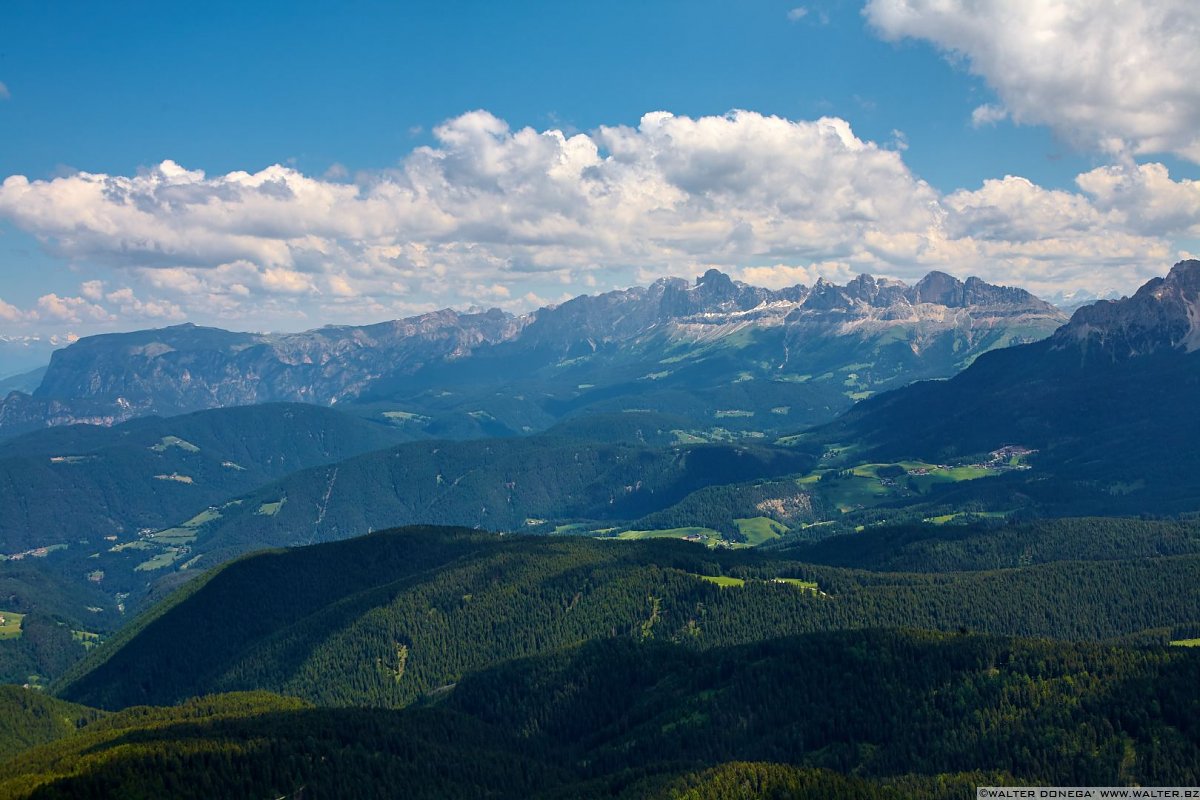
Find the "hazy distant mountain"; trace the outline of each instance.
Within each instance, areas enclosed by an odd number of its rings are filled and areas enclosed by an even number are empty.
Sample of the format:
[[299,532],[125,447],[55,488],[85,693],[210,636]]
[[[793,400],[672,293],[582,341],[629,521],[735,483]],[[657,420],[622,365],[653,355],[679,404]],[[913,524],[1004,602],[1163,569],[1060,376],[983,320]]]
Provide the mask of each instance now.
[[13,375],[0,379],[0,397],[4,397],[13,391],[28,393],[34,391],[41,383],[47,369],[46,365],[32,370]]
[[239,333],[190,325],[86,338],[55,353],[44,379],[31,395],[12,394],[0,406],[0,431],[7,433],[72,422],[109,423],[147,414],[173,414],[207,408],[277,401],[320,403],[385,403],[409,412],[399,418],[414,426],[443,423],[451,415],[495,422],[488,434],[544,429],[562,417],[581,411],[637,408],[676,413],[717,426],[760,432],[824,421],[862,397],[921,378],[951,376],[987,349],[1042,338],[1066,319],[1060,311],[1024,291],[933,272],[914,286],[864,275],[842,287],[823,281],[776,291],[749,286],[712,269],[693,283],[664,278],[648,286],[578,298],[517,317],[497,310],[468,314],[446,310],[394,322],[275,335]]
[[0,333],[0,379],[6,379],[46,365],[55,349],[68,346],[68,340],[55,336],[48,337],[36,336],[16,336]]
[[1122,293],[1114,289],[1107,289],[1096,292],[1078,289],[1069,291],[1060,291],[1046,297],[1046,300],[1063,311],[1070,313],[1083,306],[1092,304],[1100,300],[1114,300],[1122,298]]

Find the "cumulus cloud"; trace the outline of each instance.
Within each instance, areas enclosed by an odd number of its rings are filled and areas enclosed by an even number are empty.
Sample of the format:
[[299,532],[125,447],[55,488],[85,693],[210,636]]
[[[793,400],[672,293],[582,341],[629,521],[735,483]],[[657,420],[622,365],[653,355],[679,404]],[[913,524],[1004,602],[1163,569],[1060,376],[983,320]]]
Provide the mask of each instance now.
[[30,316],[28,312],[24,311],[0,298],[0,322],[14,323],[30,321],[35,318]]
[[855,273],[850,264],[830,261],[803,265],[778,264],[767,266],[759,266],[745,267],[739,270],[736,277],[747,283],[772,289],[780,289],[798,285],[811,285],[821,278],[837,282],[844,282],[854,277]]
[[443,306],[494,305],[520,311],[539,298],[606,289],[666,274],[694,275],[714,265],[766,286],[812,282],[819,273],[837,280],[862,270],[914,280],[933,268],[1041,289],[1060,281],[1125,285],[1162,270],[1174,249],[1169,237],[1192,235],[1200,218],[1195,182],[1172,180],[1162,165],[1125,162],[1079,176],[1079,191],[1046,190],[1021,177],[1008,177],[946,195],[910,172],[901,148],[862,140],[842,118],[796,121],[744,111],[702,118],[650,112],[635,126],[605,126],[589,133],[517,129],[483,110],[450,119],[433,130],[435,144],[414,149],[396,168],[345,180],[309,176],[285,165],[212,176],[168,161],[130,176],[78,172],[42,181],[13,175],[0,184],[0,216],[40,238],[46,248],[84,269],[106,268],[113,279],[85,281],[75,304],[47,299],[46,315],[83,320],[118,314],[147,319],[241,319],[252,309],[256,322],[280,326],[335,321],[398,316]]
[[227,291],[234,283],[276,293],[313,295],[347,288],[327,275],[352,275],[363,292],[398,284],[408,293],[448,296],[473,286],[584,275],[594,269],[627,273],[647,263],[660,271],[687,270],[699,262],[735,264],[751,255],[806,258],[859,251],[866,232],[886,238],[930,223],[937,193],[910,173],[898,154],[857,138],[845,121],[833,118],[798,122],[746,112],[697,119],[648,113],[637,127],[603,127],[594,133],[569,136],[558,130],[515,130],[487,112],[470,112],[436,127],[437,146],[417,148],[398,168],[347,184],[314,178],[284,166],[212,176],[167,161],[132,177],[82,173],[39,181],[11,175],[0,187],[0,213],[43,240],[49,250],[72,260],[138,270],[155,288],[190,293]]
[[7,100],[11,98],[11,94],[7,86],[4,82],[0,81],[0,100]]
[[863,12],[870,23],[886,39],[914,38],[931,42],[982,78],[996,91],[1015,123],[1046,124],[1069,141],[1106,152],[1139,154],[1172,153],[1200,163],[1200,52],[1193,46],[1200,33],[1200,5],[1191,0],[1158,0],[1152,3],[1117,0],[869,0]]
[[33,324],[56,326],[63,323],[105,326],[118,321],[154,323],[164,321],[182,321],[187,316],[179,304],[159,298],[140,299],[129,286],[106,292],[102,280],[89,280],[81,284],[79,296],[62,295],[52,292],[40,296],[33,308],[22,309],[0,298],[0,322]]
[[115,318],[104,308],[81,297],[74,297],[70,296],[62,297],[55,293],[50,293],[40,297],[37,302],[38,313],[40,318],[53,320],[60,322],[80,323],[85,321],[90,322],[106,322],[111,321]]
[[80,289],[81,296],[94,302],[102,299],[104,295],[104,282],[100,280],[88,280],[81,284]]
[[796,22],[801,20],[809,14],[809,10],[802,6],[792,8],[788,11],[786,16],[789,21]]
[[106,294],[105,299],[119,309],[121,316],[126,319],[135,319],[151,321],[167,320],[172,321],[180,321],[187,317],[178,305],[167,301],[153,299],[145,301],[139,299],[131,288],[125,287]]
[[1149,236],[1200,236],[1200,181],[1186,179],[1179,181],[1172,180],[1166,167],[1157,163],[1135,165],[1126,164],[1099,168],[1078,176],[1075,183],[1092,198],[1096,207],[1112,214],[1118,226]]

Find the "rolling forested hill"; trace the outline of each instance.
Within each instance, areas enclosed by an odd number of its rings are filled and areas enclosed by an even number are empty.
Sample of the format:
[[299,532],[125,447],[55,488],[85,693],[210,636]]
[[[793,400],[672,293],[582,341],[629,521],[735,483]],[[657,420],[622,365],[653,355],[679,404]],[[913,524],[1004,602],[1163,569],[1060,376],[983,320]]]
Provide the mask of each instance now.
[[111,534],[128,541],[142,528],[159,529],[299,469],[340,460],[405,440],[404,433],[393,427],[316,406],[297,404],[269,404],[208,411],[172,418],[144,418],[111,428],[81,425],[53,428],[0,443],[0,480],[4,501],[0,506],[0,554],[11,555],[50,545],[78,546],[82,537],[95,549]]
[[365,708],[316,708],[265,694],[211,696],[172,708],[136,707],[112,714],[4,764],[0,798],[150,795],[179,797],[256,796],[387,797],[400,785],[409,797],[680,798],[684,797],[955,798],[973,796],[977,784],[1108,785],[1193,785],[1200,777],[1200,733],[1195,685],[1200,676],[1200,653],[1193,649],[1131,648],[970,635],[871,630],[814,634],[704,650],[653,639],[607,638],[475,673],[401,711]]
[[1020,567],[935,574],[871,572],[820,566],[756,551],[714,551],[686,542],[655,540],[625,542],[556,537],[498,536],[461,529],[418,528],[379,533],[347,541],[266,553],[239,560],[181,591],[99,647],[61,683],[62,697],[104,708],[170,703],[197,694],[262,688],[331,705],[404,706],[459,680],[463,675],[510,659],[543,654],[585,640],[612,637],[673,642],[700,650],[813,631],[900,626],[1074,639],[1150,636],[1166,642],[1173,628],[1200,621],[1200,555],[1087,560],[1084,548],[1071,560]]

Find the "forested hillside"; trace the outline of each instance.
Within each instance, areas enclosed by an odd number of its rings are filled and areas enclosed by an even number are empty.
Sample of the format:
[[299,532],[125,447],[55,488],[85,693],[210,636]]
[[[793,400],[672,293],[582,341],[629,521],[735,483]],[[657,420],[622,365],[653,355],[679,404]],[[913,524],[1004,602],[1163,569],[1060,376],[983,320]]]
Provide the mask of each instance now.
[[407,436],[395,427],[309,405],[274,404],[207,411],[178,417],[141,419],[111,428],[83,425],[53,428],[0,443],[0,486],[4,486],[4,500],[0,505],[0,555],[11,556],[36,548],[51,546],[106,548],[104,536],[115,535],[122,541],[134,540],[139,529],[159,530],[296,470],[336,461],[403,441]]
[[327,466],[301,471],[258,490],[222,512],[222,518],[205,525],[193,547],[203,567],[218,564],[231,556],[262,547],[296,545],[351,537],[376,530],[407,524],[469,525],[496,531],[515,531],[578,518],[619,523],[671,505],[700,487],[805,472],[815,461],[802,450],[742,444],[698,444],[652,447],[637,443],[590,442],[573,436],[547,435],[517,439],[410,443]]
[[457,681],[464,675],[511,659],[543,654],[585,640],[611,637],[674,642],[699,650],[812,631],[901,626],[1073,639],[1099,639],[1134,636],[1200,621],[1200,554],[1118,560],[1072,560],[1007,569],[937,574],[871,572],[820,566],[755,551],[712,551],[691,543],[664,540],[614,541],[552,537],[499,536],[465,530],[420,528],[379,533],[349,541],[267,553],[240,560],[191,585],[95,650],[61,685],[63,698],[105,708],[171,703],[196,694],[263,688],[329,705],[404,706]]
[[870,630],[819,634],[701,650],[677,643],[631,638],[604,639],[469,675],[406,710],[304,708],[294,701],[258,694],[207,698],[167,709],[132,708],[89,724],[81,732],[28,752],[5,764],[0,797],[54,797],[153,794],[172,797],[279,796],[303,792],[324,797],[387,797],[401,784],[410,797],[714,797],[756,796],[886,798],[956,798],[973,796],[975,785],[1013,783],[1061,785],[1191,785],[1200,780],[1200,708],[1194,689],[1200,677],[1200,653],[1193,649],[1131,648],[969,635]]
[[834,422],[798,437],[802,441],[849,448],[861,460],[927,459],[942,462],[971,459],[1008,445],[1037,451],[1032,474],[1009,476],[1009,494],[1035,496],[1056,514],[1173,514],[1193,512],[1200,506],[1200,492],[1193,477],[1200,466],[1200,423],[1193,411],[1200,402],[1200,356],[1196,352],[1195,308],[1200,299],[1200,260],[1178,262],[1166,277],[1149,280],[1134,296],[1080,308],[1069,322],[1045,340],[987,353],[951,380],[919,383],[866,400]]

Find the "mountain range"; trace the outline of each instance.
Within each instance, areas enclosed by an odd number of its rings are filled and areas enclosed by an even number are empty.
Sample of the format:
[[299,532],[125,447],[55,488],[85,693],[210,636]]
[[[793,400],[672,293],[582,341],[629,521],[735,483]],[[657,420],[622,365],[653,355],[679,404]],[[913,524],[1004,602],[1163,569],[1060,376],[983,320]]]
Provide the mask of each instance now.
[[[864,275],[842,287],[825,282],[773,293],[710,272],[690,286],[678,281],[571,301],[518,324],[498,312],[469,317],[515,337],[450,356],[466,339],[461,327],[428,321],[391,341],[434,355],[409,378],[467,396],[466,378],[475,376],[474,399],[514,413],[534,406],[548,432],[521,437],[491,413],[457,399],[424,414],[382,399],[396,391],[392,376],[334,405],[262,403],[104,425],[59,425],[0,442],[0,473],[9,489],[0,516],[0,545],[12,611],[47,611],[103,633],[181,580],[251,550],[347,538],[399,524],[459,524],[494,530],[694,536],[728,545],[761,544],[779,537],[813,539],[887,519],[895,522],[973,513],[1124,513],[1188,507],[1196,492],[1161,454],[1159,416],[1140,414],[1149,369],[1179,409],[1192,402],[1187,362],[1196,265],[1185,262],[1131,298],[1084,308],[1048,338],[979,355],[956,378],[916,383],[863,401],[834,423],[769,444],[776,432],[747,427],[791,417],[730,406],[719,428],[683,386],[706,373],[754,409],[770,403],[795,404],[816,383],[844,390],[843,381],[799,377],[751,357],[773,347],[842,362],[828,374],[871,374],[877,367],[844,358],[949,353],[974,329],[977,342],[1013,334],[1014,326],[1057,314],[1025,292],[934,273],[913,287]],[[226,375],[278,354],[268,338],[188,327],[86,339],[58,355],[39,392],[100,366],[149,398],[152,386],[194,387],[184,376],[211,361]],[[614,378],[598,393],[610,399],[546,413],[554,397],[530,398],[539,374],[580,371],[564,383],[607,378],[650,359],[687,376],[634,383],[642,395]],[[331,355],[325,366],[293,364],[297,374],[344,376],[379,356],[364,343],[347,362]],[[1032,452],[1033,469],[954,466],[988,461],[1005,445]],[[707,326],[717,333],[690,336],[683,363],[668,354],[682,332]],[[329,329],[320,341],[350,340],[367,329]],[[630,406],[652,400],[671,406],[672,415]],[[78,378],[73,393],[106,383]],[[37,398],[15,393],[9,403],[37,403]],[[100,389],[89,403],[108,402]]]
[[[1200,465],[1200,261],[1184,261],[1130,297],[1080,307],[1068,318],[1024,292],[933,273],[913,287],[871,277],[771,292],[717,274],[578,299],[523,317],[445,312],[399,323],[270,337],[187,327],[90,338],[59,352],[34,393],[9,394],[7,439],[0,442],[0,676],[33,688],[0,688],[0,796],[378,796],[403,783],[417,796],[734,798],[752,796],[958,799],[983,784],[1189,785],[1200,779],[1196,684],[1200,677],[1200,490],[1193,476]],[[82,409],[104,425],[62,424]]]
[[189,326],[88,337],[56,352],[33,393],[13,392],[0,404],[0,435],[75,422],[110,424],[146,414],[169,415],[211,408],[279,401],[360,407],[362,413],[394,412],[392,420],[433,436],[511,435],[543,429],[569,415],[634,407],[689,416],[701,427],[759,432],[791,429],[828,420],[860,398],[919,378],[950,376],[987,350],[1045,337],[1065,319],[1060,311],[1024,291],[932,272],[914,286],[864,275],[841,287],[825,281],[775,291],[749,286],[712,269],[692,284],[671,277],[643,287],[578,298],[518,317],[495,309],[483,313],[435,312],[403,320],[359,327],[329,327],[297,334],[252,334]]

